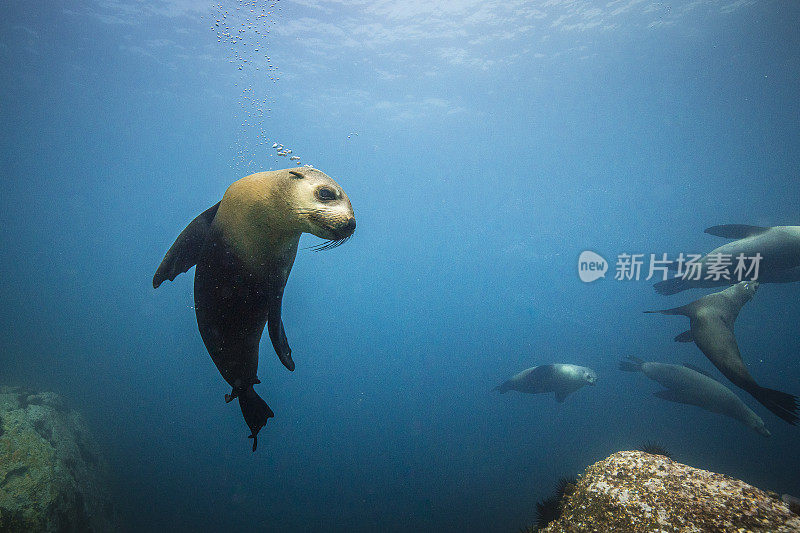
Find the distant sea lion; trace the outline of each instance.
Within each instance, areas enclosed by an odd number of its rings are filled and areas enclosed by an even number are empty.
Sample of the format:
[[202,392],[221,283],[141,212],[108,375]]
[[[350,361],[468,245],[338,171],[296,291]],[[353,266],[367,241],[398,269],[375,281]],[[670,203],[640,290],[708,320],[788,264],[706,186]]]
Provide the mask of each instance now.
[[641,372],[650,379],[662,385],[666,389],[655,392],[655,396],[667,401],[697,406],[705,410],[727,416],[739,421],[764,436],[772,435],[765,427],[763,420],[737,397],[731,390],[705,373],[688,365],[684,366],[653,362],[645,362],[635,357],[629,357],[630,361],[621,361],[619,367],[622,371]]
[[291,371],[295,368],[281,318],[282,297],[302,233],[309,233],[328,240],[317,249],[327,249],[340,245],[352,235],[355,229],[355,220],[349,198],[335,181],[319,170],[305,167],[252,174],[237,181],[228,188],[221,201],[196,217],[181,233],[164,258],[153,278],[154,288],[197,265],[194,284],[195,309],[199,331],[208,351],[222,376],[233,389],[225,398],[227,403],[238,397],[242,413],[249,428],[255,452],[258,432],[274,414],[252,387],[259,382],[257,375],[259,342],[265,325],[280,361]]
[[[704,233],[735,240],[713,250],[697,261],[699,265],[698,275],[692,279],[677,277],[658,282],[654,286],[659,294],[670,295],[687,289],[724,286],[742,280],[733,278],[736,259],[740,254],[747,258],[752,258],[760,253],[759,272],[756,281],[764,283],[786,283],[800,281],[800,226],[781,226],[767,227],[743,225],[720,225],[706,229]],[[706,278],[708,273],[708,266],[719,254],[730,257],[733,262],[729,280],[721,279],[714,281]]]
[[494,389],[500,391],[501,394],[511,390],[532,394],[555,392],[555,398],[559,403],[564,401],[568,395],[587,384],[594,385],[597,379],[596,373],[590,368],[569,364],[548,364],[527,369],[520,372]]
[[798,399],[793,395],[759,386],[749,373],[742,359],[734,334],[734,323],[741,309],[753,296],[758,288],[758,282],[741,282],[722,291],[705,296],[689,304],[672,309],[644,312],[687,316],[690,320],[690,330],[679,335],[674,339],[679,342],[694,342],[712,363],[733,383],[750,394],[770,411],[791,424],[797,424]]

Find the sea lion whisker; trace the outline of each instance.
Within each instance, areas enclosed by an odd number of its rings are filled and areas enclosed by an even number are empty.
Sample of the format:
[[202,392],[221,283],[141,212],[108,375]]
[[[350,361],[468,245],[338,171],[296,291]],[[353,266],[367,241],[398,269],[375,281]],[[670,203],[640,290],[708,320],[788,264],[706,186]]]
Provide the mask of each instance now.
[[337,239],[331,242],[329,246],[325,249],[331,249],[339,246],[345,242],[346,238],[341,238],[343,239]]
[[327,249],[328,245],[329,247],[333,241],[334,242],[333,240],[326,240],[321,243],[307,247],[306,249],[310,249],[316,252],[318,252]]
[[348,240],[349,240],[350,236],[338,239],[333,239],[327,240],[322,243],[308,247],[310,249],[316,252],[332,249],[342,245]]

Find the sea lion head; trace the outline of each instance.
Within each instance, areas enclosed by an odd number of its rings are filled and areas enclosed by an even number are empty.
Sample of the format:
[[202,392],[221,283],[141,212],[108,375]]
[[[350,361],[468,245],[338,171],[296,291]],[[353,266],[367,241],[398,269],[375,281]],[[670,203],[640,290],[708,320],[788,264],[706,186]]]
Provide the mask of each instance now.
[[759,281],[742,281],[735,285],[737,295],[745,302],[749,301],[755,294],[759,287]]
[[583,368],[582,371],[583,372],[582,376],[584,380],[590,385],[595,385],[597,379],[597,375],[592,369],[588,368]]
[[214,227],[220,230],[224,239],[253,270],[258,270],[278,257],[293,261],[301,234],[309,233],[327,240],[315,249],[327,249],[340,245],[354,233],[356,223],[349,198],[335,181],[324,173],[310,167],[293,168],[252,174],[236,181],[227,189],[214,218]]
[[356,224],[350,200],[341,187],[331,178],[321,171],[308,167],[286,170],[291,183],[290,202],[296,215],[296,222],[300,232],[309,233],[329,241],[316,247],[317,250],[326,249],[338,246],[347,240],[354,232]]

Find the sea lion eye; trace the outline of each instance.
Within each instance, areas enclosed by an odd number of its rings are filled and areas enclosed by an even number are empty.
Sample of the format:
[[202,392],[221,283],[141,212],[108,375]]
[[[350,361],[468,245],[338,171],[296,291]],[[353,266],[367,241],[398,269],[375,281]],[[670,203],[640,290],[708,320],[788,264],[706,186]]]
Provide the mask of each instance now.
[[318,198],[322,201],[330,201],[336,199],[336,193],[329,188],[325,187],[322,187],[317,190],[316,194]]

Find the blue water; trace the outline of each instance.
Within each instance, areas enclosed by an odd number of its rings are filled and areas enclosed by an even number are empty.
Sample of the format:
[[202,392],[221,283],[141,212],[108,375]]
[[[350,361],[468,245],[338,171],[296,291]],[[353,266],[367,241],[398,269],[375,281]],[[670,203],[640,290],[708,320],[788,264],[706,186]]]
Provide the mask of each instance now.
[[[0,382],[58,391],[85,413],[114,472],[114,495],[125,531],[513,531],[535,519],[535,502],[549,494],[556,480],[614,452],[655,439],[682,462],[736,476],[762,488],[800,495],[798,432],[735,388],[774,434],[769,440],[730,419],[653,398],[654,382],[615,370],[624,356],[713,368],[694,345],[671,342],[687,326],[685,318],[644,315],[642,310],[682,305],[704,291],[661,297],[647,281],[578,280],[577,256],[590,248],[613,262],[619,253],[703,252],[725,242],[702,231],[715,224],[800,225],[800,3],[714,0],[705,2],[369,2],[326,0],[209,4],[185,0],[9,2],[0,5],[0,247]],[[252,172],[291,166],[270,147],[277,142],[336,179],[352,200],[359,228],[347,245],[322,253],[301,249],[321,241],[305,235],[284,296],[283,318],[297,368],[292,374],[281,365],[266,338],[262,341],[258,390],[276,413],[259,435],[259,450],[253,455],[238,406],[223,403],[227,387],[201,344],[192,307],[192,271],[153,291],[151,277],[173,239],[194,216],[219,200],[229,183]],[[764,285],[737,319],[741,352],[758,382],[800,395],[800,285]],[[558,404],[551,397],[492,393],[491,388],[525,367],[564,361],[595,368],[600,380]]]

